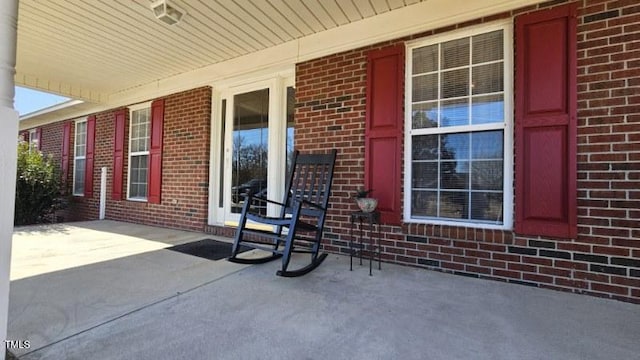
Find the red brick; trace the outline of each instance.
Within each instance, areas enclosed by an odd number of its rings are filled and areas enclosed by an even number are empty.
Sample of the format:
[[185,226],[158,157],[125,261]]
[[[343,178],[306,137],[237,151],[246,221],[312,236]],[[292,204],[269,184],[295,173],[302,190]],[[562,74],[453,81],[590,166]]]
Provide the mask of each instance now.
[[538,283],[548,283],[552,284],[553,282],[553,277],[536,274],[529,273],[525,273],[522,275],[522,279],[526,281],[530,281]]
[[494,276],[503,277],[517,279],[521,279],[521,273],[514,271],[503,270],[497,269],[493,269],[492,271]]
[[540,266],[538,270],[539,273],[544,274],[555,276],[568,277],[566,278],[571,277],[572,271],[570,270],[561,269],[554,267],[550,267]]
[[597,283],[591,283],[591,290],[604,293],[611,294],[628,295],[629,293],[629,288],[626,287],[610,285]]
[[586,289],[590,286],[588,286],[588,282],[579,280],[574,280],[562,278],[556,278],[555,280],[555,284],[559,286],[561,286],[579,289]]

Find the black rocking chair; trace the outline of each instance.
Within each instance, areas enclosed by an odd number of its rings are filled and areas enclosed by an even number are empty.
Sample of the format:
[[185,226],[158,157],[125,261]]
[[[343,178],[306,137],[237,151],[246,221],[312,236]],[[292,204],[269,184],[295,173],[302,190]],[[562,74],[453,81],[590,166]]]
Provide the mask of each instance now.
[[[246,194],[239,223],[236,233],[231,255],[228,260],[235,263],[252,264],[264,263],[282,257],[282,269],[277,271],[277,275],[287,277],[301,276],[313,270],[325,260],[327,254],[319,252],[330,193],[337,150],[333,149],[329,154],[300,154],[297,150],[293,156],[292,168],[288,175],[283,203],[281,203],[251,194]],[[292,252],[301,253],[309,253],[311,257],[309,265],[293,270],[288,270]],[[237,257],[241,245],[270,252],[269,256],[258,258]],[[265,216],[263,210],[266,203],[275,204],[280,208],[280,215],[276,217]],[[264,226],[248,226],[248,220],[255,224],[273,226],[272,231],[256,229]]]

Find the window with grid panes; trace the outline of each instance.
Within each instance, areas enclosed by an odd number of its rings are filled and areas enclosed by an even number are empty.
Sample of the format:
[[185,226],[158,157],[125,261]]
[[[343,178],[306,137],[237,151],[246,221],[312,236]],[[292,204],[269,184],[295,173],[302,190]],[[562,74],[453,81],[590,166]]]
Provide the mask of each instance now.
[[131,200],[147,200],[148,174],[149,151],[150,135],[150,116],[151,110],[149,106],[141,109],[132,110],[130,115],[129,150],[128,198]]
[[505,222],[505,214],[511,202],[510,189],[505,192],[505,186],[511,179],[510,161],[511,145],[511,91],[509,85],[511,62],[507,61],[505,44],[510,44],[510,37],[505,26],[478,31],[415,42],[408,47],[407,66],[408,75],[407,88],[408,109],[406,123],[405,220],[410,222],[487,224],[501,228]]
[[84,195],[85,174],[86,156],[87,123],[87,121],[85,120],[75,122],[74,153],[74,168],[73,195],[80,196]]

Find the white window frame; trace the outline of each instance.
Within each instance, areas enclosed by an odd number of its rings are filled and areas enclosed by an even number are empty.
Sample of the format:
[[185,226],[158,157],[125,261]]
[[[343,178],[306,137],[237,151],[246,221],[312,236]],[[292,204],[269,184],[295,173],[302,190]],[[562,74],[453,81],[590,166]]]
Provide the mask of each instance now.
[[[151,102],[144,103],[138,104],[129,107],[129,121],[128,152],[127,175],[127,200],[131,201],[144,202],[148,202],[148,176],[147,179],[147,196],[143,197],[131,197],[131,171],[132,157],[137,156],[147,156],[147,161],[149,161],[150,152],[149,149],[142,151],[132,152],[132,141],[133,113],[140,110],[149,109],[149,146],[150,148],[151,126],[152,117],[151,106]],[[149,171],[149,163],[147,163],[147,171]]]
[[39,144],[40,140],[38,136],[38,128],[33,128],[28,131],[28,147],[29,153],[33,150],[38,150],[39,148]]
[[85,178],[86,176],[86,151],[87,141],[86,125],[85,128],[84,144],[85,146],[85,155],[77,155],[78,131],[78,126],[83,123],[87,125],[87,118],[82,118],[74,120],[74,136],[73,147],[74,151],[73,166],[73,179],[72,192],[73,196],[84,196],[84,188],[82,192],[78,192],[77,188],[76,177],[76,172],[77,166],[76,164],[77,160],[85,160]]
[[[513,71],[513,24],[511,20],[476,26],[416,40],[406,43],[405,102],[404,171],[404,222],[409,223],[435,224],[490,229],[513,229],[513,223],[513,126]],[[412,129],[412,72],[412,50],[420,47],[442,43],[452,40],[491,32],[498,30],[503,30],[504,78],[504,123],[499,123],[416,129]],[[421,135],[474,132],[488,130],[503,130],[503,221],[494,223],[464,219],[457,220],[444,218],[432,218],[412,217],[411,213],[412,181],[412,140],[414,136]]]

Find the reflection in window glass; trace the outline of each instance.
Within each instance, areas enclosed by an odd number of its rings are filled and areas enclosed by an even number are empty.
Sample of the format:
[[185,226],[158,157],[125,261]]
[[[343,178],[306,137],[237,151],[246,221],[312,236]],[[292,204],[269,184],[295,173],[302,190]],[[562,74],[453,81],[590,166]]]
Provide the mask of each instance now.
[[504,110],[504,105],[503,94],[498,95],[479,96],[473,98],[473,103],[471,107],[471,114],[472,124],[502,123],[505,121]]
[[258,194],[266,197],[267,179],[267,167],[269,108],[269,89],[263,89],[234,96],[233,121],[232,185],[231,190],[232,199],[231,212],[240,213],[247,193]]
[[291,87],[287,87],[287,105],[286,114],[287,118],[286,133],[287,131],[286,140],[286,157],[287,161],[286,166],[287,172],[291,167],[294,150],[294,134],[295,124],[294,120],[295,110],[295,88]]
[[468,98],[464,98],[460,99],[441,101],[441,126],[456,126],[465,125],[469,124],[469,107]]
[[414,104],[412,108],[412,128],[415,129],[429,128],[438,126],[438,102],[430,102],[424,103]]
[[505,163],[504,130],[507,119],[505,112],[505,95],[504,36],[503,29],[438,43],[411,48],[411,115],[410,119],[412,132],[407,135],[411,142],[410,180],[410,215],[412,219],[438,219],[468,222],[487,222],[500,225],[503,220]]
[[150,134],[150,108],[142,109],[131,111],[130,130],[129,157],[129,168],[128,195],[129,199],[140,200],[147,200],[148,165]]
[[84,195],[85,168],[86,154],[87,120],[82,121],[78,121],[75,123],[74,150],[74,172],[73,191],[73,195],[80,196]]

